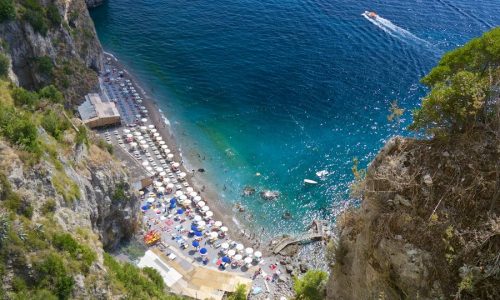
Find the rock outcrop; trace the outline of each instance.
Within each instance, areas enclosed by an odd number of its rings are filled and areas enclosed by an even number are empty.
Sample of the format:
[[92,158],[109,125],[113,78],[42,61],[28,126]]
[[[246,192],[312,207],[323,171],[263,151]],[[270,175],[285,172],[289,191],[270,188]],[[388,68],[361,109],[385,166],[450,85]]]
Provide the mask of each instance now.
[[[0,37],[2,41],[2,51],[11,59],[12,73],[12,79],[21,86],[30,89],[38,89],[53,82],[65,93],[66,97],[74,103],[81,101],[82,95],[97,88],[97,72],[102,69],[103,57],[102,48],[96,34],[93,23],[90,17],[84,0],[72,0],[68,1],[56,0],[52,7],[55,14],[60,14],[54,18],[60,23],[53,23],[42,15],[44,24],[48,24],[46,31],[40,29],[36,30],[19,9],[15,18],[0,24]],[[44,4],[41,1],[39,10],[44,11],[49,3]]]
[[500,150],[498,136],[485,130],[478,130],[472,133],[450,137],[448,141],[430,141],[395,138],[388,142],[369,167],[365,180],[361,183],[362,203],[360,208],[346,211],[338,220],[339,237],[335,249],[335,260],[328,289],[328,299],[499,299],[499,289],[500,218],[499,191]]
[[93,8],[99,6],[103,4],[104,0],[85,0],[86,3],[88,8]]

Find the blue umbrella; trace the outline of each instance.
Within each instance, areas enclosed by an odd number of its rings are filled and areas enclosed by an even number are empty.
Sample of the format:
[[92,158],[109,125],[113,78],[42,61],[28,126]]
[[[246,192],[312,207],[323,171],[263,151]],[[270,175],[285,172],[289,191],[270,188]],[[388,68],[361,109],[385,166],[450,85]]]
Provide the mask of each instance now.
[[140,208],[143,210],[148,210],[149,208],[149,206],[147,205],[145,205]]
[[203,235],[201,231],[195,231],[195,236],[200,237],[204,236]]
[[177,211],[177,215],[178,213],[180,215],[184,213],[183,209],[178,209]]
[[172,198],[171,200],[170,198],[170,203],[173,204],[175,204],[177,202],[176,198]]
[[196,225],[194,224],[191,225],[191,230],[194,231],[198,231],[198,229]]
[[199,242],[195,240],[195,241],[192,242],[192,246],[197,247],[199,246]]
[[171,203],[169,207],[171,209],[175,208],[176,207],[175,203]]
[[222,258],[222,261],[225,263],[230,263],[231,261],[229,257],[225,256]]
[[199,252],[201,253],[199,254],[205,255],[203,254],[207,254],[207,249],[205,248],[201,248]]

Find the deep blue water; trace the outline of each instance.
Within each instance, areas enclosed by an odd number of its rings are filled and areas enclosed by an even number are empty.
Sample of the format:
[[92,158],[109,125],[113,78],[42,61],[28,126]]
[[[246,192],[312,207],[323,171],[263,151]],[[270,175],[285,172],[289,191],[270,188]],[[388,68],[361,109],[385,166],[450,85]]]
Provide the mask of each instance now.
[[[285,0],[279,1],[231,0],[123,1],[109,0],[106,4],[92,11],[98,34],[105,49],[113,53],[132,70],[154,97],[171,122],[184,154],[192,165],[205,168],[227,206],[240,201],[248,207],[246,218],[251,214],[259,226],[266,226],[273,233],[301,230],[315,216],[329,217],[348,199],[348,184],[354,179],[351,170],[353,157],[358,157],[364,167],[389,137],[396,134],[411,134],[404,129],[411,120],[410,110],[418,105],[425,91],[418,80],[435,65],[441,55],[500,23],[500,1],[440,0],[403,1],[399,0],[368,1],[364,0]],[[263,202],[258,196],[242,198],[241,191],[247,184],[259,190],[267,188],[279,190],[282,196],[274,202]],[[400,122],[388,123],[387,117],[390,104],[394,99],[407,110]],[[318,186],[305,187],[302,182],[304,178],[316,179],[315,171],[326,170],[330,173]],[[373,23],[361,15],[366,10],[375,10],[383,19]],[[294,219],[286,221],[280,218],[285,211],[291,212]]]

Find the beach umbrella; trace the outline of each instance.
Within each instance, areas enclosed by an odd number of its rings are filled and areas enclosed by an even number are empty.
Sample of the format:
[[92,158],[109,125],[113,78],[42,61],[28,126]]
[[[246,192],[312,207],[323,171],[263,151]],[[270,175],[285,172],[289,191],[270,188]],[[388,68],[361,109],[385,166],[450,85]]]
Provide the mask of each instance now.
[[130,133],[130,130],[129,129],[125,129],[124,128],[123,133],[126,134]]
[[218,228],[222,226],[222,222],[220,221],[216,221],[213,225],[213,226]]
[[232,249],[229,249],[227,254],[229,254],[227,255],[231,257],[234,256],[236,253],[236,251]]
[[165,188],[164,187],[160,187],[157,189],[159,193],[164,193],[165,192]]
[[137,141],[141,141],[145,138],[142,136],[137,136],[136,139]]
[[[163,148],[165,155],[166,153],[168,158],[168,154],[171,154],[170,152],[172,151],[169,149],[168,150],[168,146],[164,145],[162,145],[162,147],[166,146],[167,148]],[[172,156],[173,158],[173,153]]]
[[149,206],[147,205],[143,205],[145,206],[141,206],[141,208],[144,212],[145,211],[149,209]]
[[156,167],[155,171],[156,170],[158,172],[162,172],[165,170],[161,167]]
[[225,256],[222,258],[222,261],[225,263],[230,263],[231,261],[231,259],[229,257]]
[[261,258],[262,257],[262,253],[260,251],[256,251],[255,250],[254,255],[256,258]]
[[149,162],[147,161],[143,161],[142,164],[144,166],[148,166],[149,164]]
[[140,130],[142,131],[146,131],[147,129],[147,127],[145,126],[140,126]]
[[191,198],[193,198],[197,196],[199,194],[197,192],[191,191],[193,192],[189,192],[191,193],[189,194]]
[[193,198],[193,201],[197,203],[198,202],[202,200],[201,196],[197,196]]
[[133,133],[135,134],[133,135],[137,136],[141,136],[142,135],[141,132],[137,131]]
[[195,224],[191,224],[191,230],[194,231],[199,231],[196,225]]
[[210,208],[206,205],[201,208],[201,210],[205,212],[210,210]]
[[183,206],[187,206],[191,205],[192,201],[191,203],[191,200],[185,200],[182,202]]
[[195,240],[192,242],[192,246],[197,247],[199,247],[199,242]]
[[167,148],[168,150],[168,146],[166,145],[162,145],[161,148],[162,149],[166,150]]
[[210,239],[216,239],[218,236],[217,232],[210,232]]
[[189,193],[193,192],[195,190],[190,186],[186,188],[186,192]]
[[172,165],[173,168],[179,168],[180,166],[181,165],[177,162],[174,162]]
[[163,140],[164,139],[160,136],[158,136],[154,139],[157,141],[158,141],[158,142]]
[[242,244],[237,244],[236,246],[236,250],[241,251],[245,248],[244,247]]
[[170,160],[174,158],[174,155],[172,153],[168,153],[167,155],[167,159],[171,159]]
[[133,135],[129,133],[130,134],[126,134],[127,139],[128,138],[132,138],[133,136]]
[[156,181],[155,180],[154,185],[157,187],[159,187],[163,185],[162,182]]
[[145,140],[141,140],[140,139],[139,144],[143,145],[147,144],[147,141]]
[[179,173],[178,177],[181,178],[183,178],[187,176],[188,175],[184,172],[180,172],[182,173]]
[[[143,123],[145,123],[149,120],[146,118],[142,118],[141,121]],[[141,128],[142,130],[142,125]]]
[[[159,173],[159,176],[164,177],[166,176],[166,172],[163,171]],[[165,183],[164,179],[163,182]]]
[[140,190],[142,191],[139,191],[140,196],[141,195],[144,195],[144,191]]
[[237,254],[232,258],[237,261],[243,260],[241,259],[243,258],[242,255],[238,254]]
[[[166,184],[170,182],[170,178],[166,177],[163,178],[163,183]],[[164,173],[166,172],[161,172]]]
[[142,116],[139,114],[137,114],[134,116],[138,119]]
[[202,220],[201,216],[197,215],[194,216],[194,221],[196,222],[200,222]]
[[200,231],[195,231],[194,235],[198,237],[202,237],[203,235],[204,234]]
[[167,188],[171,188],[170,189],[174,188],[174,184],[172,183],[168,183],[167,186]]
[[187,198],[187,196],[183,194],[184,195],[179,196],[179,199],[182,200],[186,200]]
[[207,204],[203,201],[200,201],[196,204],[200,207],[202,207],[206,205]]
[[199,252],[200,252],[201,255],[207,255],[207,251],[208,252],[206,248],[201,248]]
[[161,140],[157,143],[160,145],[165,145],[165,141]]
[[150,146],[146,144],[142,144],[141,147],[144,149],[148,149],[149,147]]
[[224,249],[228,249],[229,248],[229,244],[226,242],[225,242],[221,244],[221,248]]
[[177,202],[176,198],[172,198],[168,201],[172,204],[175,204]]
[[147,127],[151,130],[149,131],[153,133],[157,131],[158,130],[156,130],[154,125],[150,125]]
[[248,255],[252,255],[254,251],[253,248],[249,247],[245,249],[245,253]]
[[[223,232],[227,232],[228,230],[229,229],[225,226],[223,226],[219,229]],[[243,249],[242,247],[241,251]],[[241,245],[240,243],[239,245]]]
[[197,222],[197,225],[200,227],[204,227],[206,224],[206,222],[202,220],[201,220]]
[[244,261],[246,265],[247,264],[251,264],[253,260],[252,257],[245,257]]
[[154,133],[153,134],[154,137],[158,137],[161,135],[157,132],[156,132]]
[[182,209],[178,209],[177,211],[177,215],[178,214],[180,215],[184,213],[184,210]]
[[176,191],[175,195],[178,197],[179,197],[184,194],[181,190],[177,190],[179,191]]
[[153,167],[147,166],[146,169],[148,172],[152,172],[153,169],[151,168]]
[[134,148],[138,145],[137,144],[136,142],[132,142],[131,144],[130,142],[130,146],[133,148]]
[[205,214],[206,217],[209,218],[213,217],[213,212],[211,211],[207,211]]

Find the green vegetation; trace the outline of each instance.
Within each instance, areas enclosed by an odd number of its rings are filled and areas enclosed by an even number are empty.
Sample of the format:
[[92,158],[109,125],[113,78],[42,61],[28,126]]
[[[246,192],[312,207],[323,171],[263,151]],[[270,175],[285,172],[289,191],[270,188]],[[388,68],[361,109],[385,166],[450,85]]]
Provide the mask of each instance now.
[[80,269],[87,273],[89,268],[96,259],[96,254],[91,250],[87,246],[79,244],[70,234],[66,233],[56,233],[53,238],[53,244],[57,249],[62,251],[66,251],[76,260],[80,260],[81,262]]
[[52,76],[54,66],[52,61],[50,57],[46,56],[42,56],[35,59],[36,68],[42,73],[49,76]]
[[228,298],[228,300],[246,300],[247,298],[247,293],[246,286],[242,284],[239,284],[236,288],[235,292],[231,294]]
[[51,181],[54,187],[59,194],[63,196],[64,200],[68,203],[72,203],[73,201],[78,199],[81,197],[80,190],[77,184],[62,171],[57,171],[52,177]]
[[9,68],[9,60],[5,54],[1,53],[0,54],[0,77],[7,77]]
[[29,109],[34,109],[35,105],[37,105],[39,100],[39,97],[37,93],[28,91],[23,88],[17,87],[12,90],[12,96],[14,100],[15,105],[18,106],[25,107]]
[[319,300],[324,299],[325,295],[325,286],[328,276],[326,272],[318,270],[309,270],[300,278],[294,278],[294,290],[296,294],[296,300]]
[[98,147],[104,150],[108,151],[108,153],[113,154],[114,150],[113,145],[107,142],[103,139],[98,139],[96,143]]
[[128,201],[129,199],[125,191],[126,189],[126,185],[124,182],[120,182],[122,183],[117,184],[113,193],[112,198],[113,201]]
[[16,14],[14,5],[13,0],[0,0],[0,23],[3,22],[14,19]]
[[121,263],[117,261],[109,254],[104,254],[104,264],[108,270],[109,279],[116,288],[121,292],[125,294],[125,298],[130,299],[158,299],[171,300],[182,299],[182,298],[166,294],[163,280],[156,270],[150,268],[140,269],[128,263]]
[[87,129],[85,125],[80,125],[79,124],[78,129],[76,136],[76,141],[75,139],[76,144],[84,144],[88,146],[89,145],[89,141],[87,131]]
[[445,54],[437,66],[431,70],[429,74],[421,80],[431,90],[422,102],[422,107],[414,112],[414,121],[410,128],[414,130],[424,130],[430,133],[441,135],[443,134],[465,132],[480,124],[486,124],[494,117],[495,107],[494,101],[488,101],[492,95],[492,90],[497,86],[500,79],[500,28],[495,28],[482,36],[472,40],[462,47]]
[[52,102],[53,103],[63,103],[64,98],[62,93],[53,85],[49,85],[39,90],[38,94],[41,99],[46,99]]
[[61,16],[58,9],[57,8],[54,4],[49,4],[46,11],[48,20],[50,21],[53,26],[58,26],[61,24],[62,20]]
[[63,117],[58,115],[55,111],[51,110],[47,110],[42,117],[41,124],[44,129],[57,140],[61,140],[63,132],[69,128],[71,123]]
[[0,102],[0,134],[4,136],[10,143],[17,146],[23,150],[34,153],[39,153],[38,133],[33,121],[30,113],[19,110],[11,106],[6,105]]

